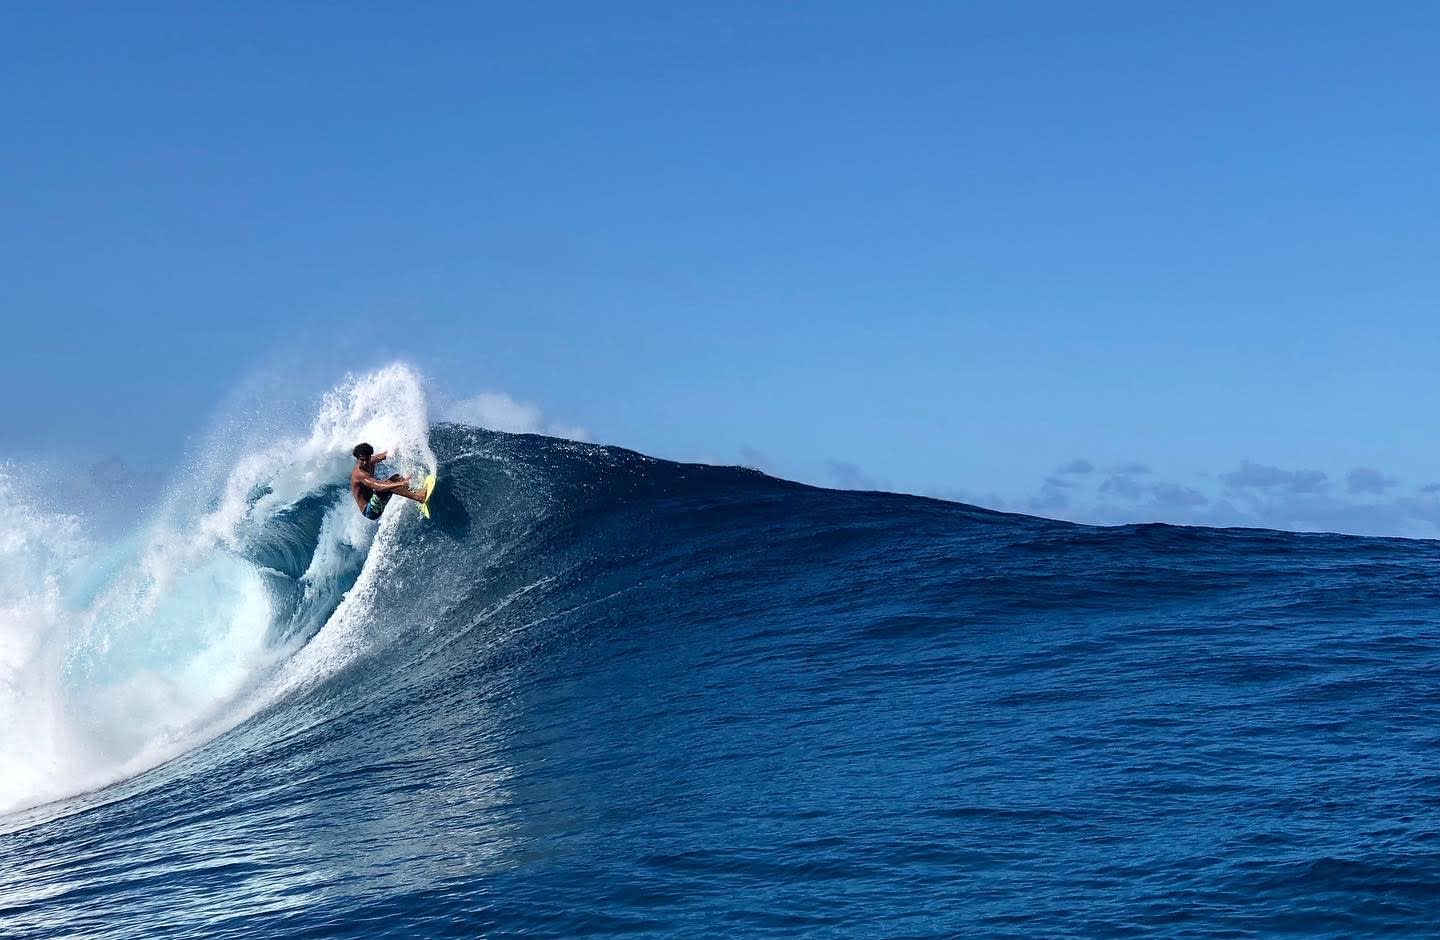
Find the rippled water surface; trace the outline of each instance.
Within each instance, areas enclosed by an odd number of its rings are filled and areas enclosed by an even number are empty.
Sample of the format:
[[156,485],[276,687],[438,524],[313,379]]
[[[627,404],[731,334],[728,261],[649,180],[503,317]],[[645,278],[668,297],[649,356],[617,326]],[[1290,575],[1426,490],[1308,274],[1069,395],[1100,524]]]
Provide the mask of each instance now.
[[[410,517],[385,549],[389,574],[346,640],[357,651],[342,668],[280,696],[230,731],[152,770],[96,791],[0,816],[0,933],[9,938],[107,937],[720,936],[1434,936],[1440,916],[1440,552],[1431,543],[1164,527],[1082,528],[911,497],[815,490],[734,469],[669,464],[618,451],[442,426],[431,437],[443,479],[432,524]],[[315,530],[292,521],[267,550],[284,557]],[[331,621],[289,656],[343,636]]]

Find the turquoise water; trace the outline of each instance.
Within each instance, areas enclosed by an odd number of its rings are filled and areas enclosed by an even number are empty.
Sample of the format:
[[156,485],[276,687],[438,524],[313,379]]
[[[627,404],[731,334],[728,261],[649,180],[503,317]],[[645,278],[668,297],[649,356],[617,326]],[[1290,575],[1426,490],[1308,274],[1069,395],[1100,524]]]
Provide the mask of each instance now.
[[264,570],[275,675],[331,646],[352,652],[304,682],[273,683],[244,720],[147,771],[0,817],[0,932],[7,937],[576,937],[580,936],[1191,937],[1433,935],[1440,916],[1440,549],[1427,542],[1153,526],[1094,529],[912,497],[809,489],[741,469],[672,464],[625,451],[441,425],[430,436],[442,479],[430,525],[410,513],[368,551],[391,555],[359,611],[339,606],[360,576],[361,557],[334,563],[323,585],[298,580],[313,564],[325,509],[346,494],[322,486],[233,551]]

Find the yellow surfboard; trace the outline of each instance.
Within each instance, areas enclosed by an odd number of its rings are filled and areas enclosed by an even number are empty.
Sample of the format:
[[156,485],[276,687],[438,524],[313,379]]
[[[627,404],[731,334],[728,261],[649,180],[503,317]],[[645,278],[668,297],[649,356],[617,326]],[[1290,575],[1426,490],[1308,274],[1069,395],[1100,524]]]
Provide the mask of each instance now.
[[435,488],[437,480],[437,475],[432,473],[426,476],[424,487],[425,500],[421,503],[420,510],[423,517],[427,519],[431,518],[429,503],[430,498]]

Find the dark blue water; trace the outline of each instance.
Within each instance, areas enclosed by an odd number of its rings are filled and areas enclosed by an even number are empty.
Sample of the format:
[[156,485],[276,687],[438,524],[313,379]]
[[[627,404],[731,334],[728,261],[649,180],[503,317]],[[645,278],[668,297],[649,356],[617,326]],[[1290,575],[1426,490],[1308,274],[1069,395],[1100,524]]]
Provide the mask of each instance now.
[[624,452],[441,425],[431,438],[443,475],[431,524],[408,520],[392,551],[396,570],[369,610],[372,645],[340,671],[274,703],[235,729],[165,765],[106,789],[0,817],[0,931],[6,938],[636,936],[1073,937],[1436,936],[1440,905],[1440,549],[1427,542],[1154,526],[1093,529],[912,497],[811,489],[737,469],[671,464]]

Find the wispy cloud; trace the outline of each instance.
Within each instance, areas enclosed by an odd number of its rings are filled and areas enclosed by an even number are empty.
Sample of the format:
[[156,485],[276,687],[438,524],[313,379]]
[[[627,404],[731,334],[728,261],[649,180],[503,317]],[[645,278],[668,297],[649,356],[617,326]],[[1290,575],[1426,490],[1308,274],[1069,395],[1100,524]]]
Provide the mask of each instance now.
[[[1119,463],[1101,474],[1090,461],[1077,459],[1044,478],[1031,496],[970,499],[959,489],[930,494],[999,509],[1032,513],[1094,524],[1153,522],[1218,526],[1234,526],[1418,537],[1440,537],[1440,482],[1407,489],[1401,481],[1374,467],[1356,467],[1337,479],[1319,469],[1278,467],[1247,460],[1220,474],[1197,474],[1190,480],[1165,479],[1141,463]],[[1093,470],[1081,473],[1077,468],[1087,465]]]
[[581,441],[590,441],[590,434],[582,427],[548,421],[541,408],[535,404],[517,400],[502,392],[484,392],[474,397],[451,404],[443,413],[443,417],[447,420],[513,433],[535,433]]
[[1347,490],[1353,494],[1381,494],[1391,488],[1395,487],[1399,484],[1376,469],[1365,467],[1358,467],[1351,470],[1347,477]]
[[1238,470],[1221,475],[1220,479],[1231,492],[1243,492],[1257,490],[1271,492],[1285,492],[1297,494],[1316,493],[1325,489],[1328,475],[1318,470],[1303,470],[1289,471],[1274,467],[1243,460]]
[[1196,489],[1176,483],[1161,482],[1150,485],[1150,495],[1152,504],[1158,508],[1175,509],[1193,509],[1206,505],[1209,501],[1208,497]]
[[1056,475],[1084,475],[1092,473],[1094,469],[1094,465],[1088,460],[1081,458],[1077,458],[1063,466],[1056,471]]
[[1116,465],[1109,470],[1113,474],[1136,475],[1148,475],[1153,472],[1148,466],[1137,462],[1127,462]]
[[1072,505],[1072,492],[1085,486],[1086,478],[1093,474],[1095,467],[1091,461],[1077,457],[1058,468],[1044,480],[1038,493],[1016,508],[1022,511],[1044,514],[1061,514]]

